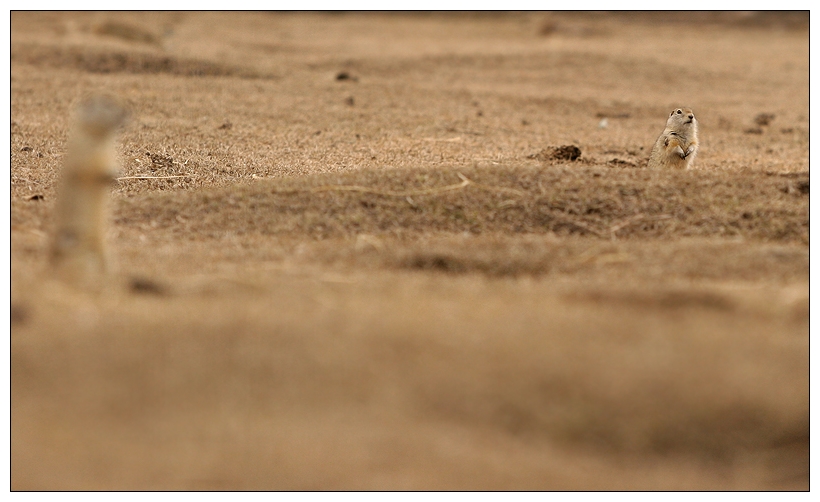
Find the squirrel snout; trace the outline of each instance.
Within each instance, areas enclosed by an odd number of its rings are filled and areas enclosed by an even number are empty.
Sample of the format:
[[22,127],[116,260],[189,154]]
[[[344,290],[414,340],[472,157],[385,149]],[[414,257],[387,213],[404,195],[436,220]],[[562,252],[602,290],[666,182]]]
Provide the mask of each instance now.
[[689,114],[688,117],[690,120],[694,119],[694,115],[693,114]]

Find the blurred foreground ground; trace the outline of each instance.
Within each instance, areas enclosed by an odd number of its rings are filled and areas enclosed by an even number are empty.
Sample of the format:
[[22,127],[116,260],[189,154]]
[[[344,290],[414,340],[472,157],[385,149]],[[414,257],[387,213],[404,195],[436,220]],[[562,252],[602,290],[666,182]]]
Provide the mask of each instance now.
[[[12,488],[16,490],[264,489],[804,490],[808,488],[809,427],[808,278],[808,15],[720,13],[681,16],[607,14],[14,13],[11,17]],[[118,271],[100,294],[78,292],[52,279],[46,268],[48,237],[72,102],[94,89],[116,93],[129,102],[134,117],[122,136],[122,176],[113,189],[112,244]],[[670,109],[691,105],[699,119],[702,145],[694,171],[648,173],[643,165]],[[581,149],[579,159],[560,156],[567,144]]]

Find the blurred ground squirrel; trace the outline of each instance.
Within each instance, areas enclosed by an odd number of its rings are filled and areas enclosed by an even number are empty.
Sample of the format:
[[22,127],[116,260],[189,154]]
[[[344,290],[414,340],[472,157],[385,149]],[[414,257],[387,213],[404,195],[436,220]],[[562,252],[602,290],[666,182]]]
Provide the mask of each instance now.
[[648,163],[648,168],[659,168],[686,169],[690,167],[697,153],[698,147],[697,124],[693,111],[689,108],[676,108],[670,115],[667,121],[666,127],[653,146]]
[[75,111],[55,209],[55,230],[51,247],[51,262],[63,278],[75,283],[88,284],[100,279],[108,268],[105,241],[108,214],[107,210],[110,188],[118,172],[116,141],[117,132],[127,117],[126,109],[113,97],[102,95],[94,95],[82,101]]

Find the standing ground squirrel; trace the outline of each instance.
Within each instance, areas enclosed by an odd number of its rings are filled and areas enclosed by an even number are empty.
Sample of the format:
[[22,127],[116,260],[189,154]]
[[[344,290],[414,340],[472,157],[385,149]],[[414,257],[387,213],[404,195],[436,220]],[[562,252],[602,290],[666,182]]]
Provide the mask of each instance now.
[[116,132],[126,119],[127,113],[121,104],[113,98],[101,95],[95,95],[81,102],[76,110],[62,173],[55,211],[56,224],[51,249],[51,261],[62,277],[75,283],[94,284],[106,271],[107,265],[106,260],[105,233],[107,226],[107,208],[110,186],[118,172],[116,144]]
[[666,127],[653,146],[648,163],[648,168],[661,168],[686,169],[690,167],[697,153],[698,147],[697,124],[693,111],[689,108],[676,108],[670,115],[667,121]]

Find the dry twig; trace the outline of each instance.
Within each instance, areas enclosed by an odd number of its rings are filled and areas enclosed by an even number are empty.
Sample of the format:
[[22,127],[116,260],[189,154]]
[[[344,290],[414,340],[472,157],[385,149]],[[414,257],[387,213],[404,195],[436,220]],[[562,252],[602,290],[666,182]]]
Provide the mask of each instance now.
[[195,176],[189,175],[180,175],[158,176],[126,176],[114,178],[118,181],[122,180],[135,179],[159,179],[182,178],[191,178]]
[[310,188],[296,189],[274,190],[273,193],[283,194],[331,192],[354,192],[393,197],[407,198],[413,196],[430,195],[434,195],[456,190],[459,190],[471,185],[483,190],[509,193],[521,196],[526,195],[524,192],[510,188],[485,185],[473,181],[460,173],[456,173],[462,181],[460,183],[426,189],[403,191],[375,190],[364,186],[354,185],[326,185]]
[[643,214],[637,214],[609,227],[609,231],[611,238],[615,238],[617,232],[622,229],[642,221],[658,221],[672,218],[672,215],[667,215],[647,216]]

